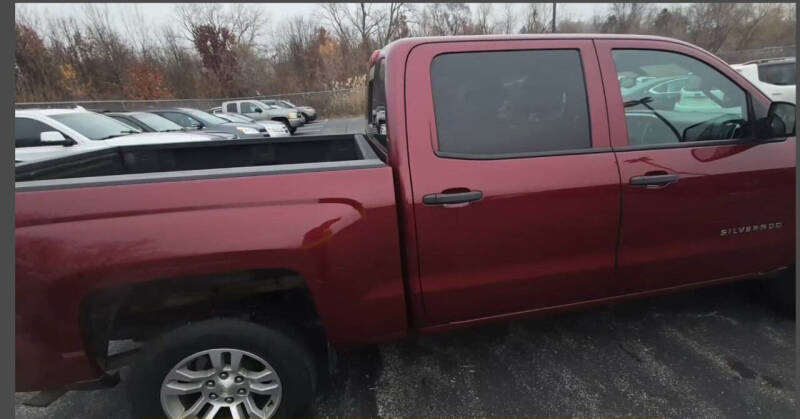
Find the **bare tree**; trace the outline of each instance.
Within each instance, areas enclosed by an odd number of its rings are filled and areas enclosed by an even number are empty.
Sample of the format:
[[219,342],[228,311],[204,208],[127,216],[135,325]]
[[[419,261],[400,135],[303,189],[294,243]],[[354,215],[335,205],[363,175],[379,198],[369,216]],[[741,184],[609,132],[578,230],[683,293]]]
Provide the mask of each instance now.
[[476,13],[476,17],[473,26],[472,32],[475,34],[491,34],[495,32],[496,25],[493,20],[493,8],[491,3],[480,3],[477,8]]
[[740,24],[746,8],[751,6],[738,3],[694,3],[689,7],[688,12],[689,25],[687,33],[691,41],[713,52],[717,52],[735,30],[740,28]]
[[178,3],[175,7],[178,21],[185,31],[185,35],[189,41],[194,42],[193,30],[201,26],[209,26],[217,30],[225,28],[237,39],[239,44],[251,46],[261,33],[266,24],[267,20],[261,9],[255,7],[237,3],[224,7],[219,4],[209,3]]
[[410,11],[407,3],[399,2],[401,3],[388,3],[379,18],[379,22],[377,32],[377,43],[380,47],[384,46],[401,35],[407,35],[407,28],[404,28],[407,21],[407,16]]
[[601,28],[602,31],[608,33],[633,33],[641,31],[644,21],[652,7],[649,3],[611,3],[610,12]]
[[513,4],[509,3],[504,4],[503,12],[497,25],[498,32],[504,34],[511,34],[516,32],[518,21],[517,11],[515,9]]
[[372,3],[359,2],[353,8],[346,8],[346,17],[349,22],[355,29],[360,38],[360,42],[359,46],[363,51],[367,51],[371,50],[373,37],[379,26],[380,18],[380,13],[374,8]]
[[471,12],[468,5],[464,3],[432,3],[425,6],[420,14],[419,25],[421,34],[426,35],[440,36],[445,35],[467,35],[472,33],[472,27]]
[[550,23],[552,19],[552,5],[543,3],[528,3],[525,10],[523,26],[520,30],[520,33],[542,33],[550,31]]
[[349,24],[347,17],[348,11],[347,13],[348,4],[344,3],[325,3],[320,5],[321,11],[321,18],[326,24],[336,35],[341,46],[347,48],[349,48],[352,44],[353,32]]

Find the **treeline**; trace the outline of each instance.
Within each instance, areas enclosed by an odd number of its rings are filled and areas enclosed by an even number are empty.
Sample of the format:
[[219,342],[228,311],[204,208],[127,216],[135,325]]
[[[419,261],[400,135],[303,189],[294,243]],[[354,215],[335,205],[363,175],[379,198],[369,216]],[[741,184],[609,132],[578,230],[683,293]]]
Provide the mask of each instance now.
[[[509,4],[421,3],[319,3],[313,16],[266,16],[263,7],[240,4],[178,4],[173,9],[174,24],[154,29],[137,7],[129,5],[120,25],[105,5],[86,4],[83,18],[35,16],[18,4],[15,22],[16,45],[15,62],[17,102],[34,101],[234,97],[363,87],[366,64],[370,53],[396,39],[413,36],[521,33],[540,33],[552,31],[552,3]],[[586,32],[656,34],[683,39],[715,52],[758,48],[766,46],[795,44],[795,4],[698,3],[687,6],[673,5],[661,8],[641,3],[611,3],[607,13],[580,21],[557,9],[556,32]]]

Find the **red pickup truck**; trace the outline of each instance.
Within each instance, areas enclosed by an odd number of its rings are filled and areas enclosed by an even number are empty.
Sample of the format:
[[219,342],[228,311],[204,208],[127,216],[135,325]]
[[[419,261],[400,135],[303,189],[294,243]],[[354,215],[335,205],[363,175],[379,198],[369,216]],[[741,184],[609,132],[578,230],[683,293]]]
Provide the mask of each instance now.
[[[440,332],[482,323],[579,308],[737,280],[761,278],[777,304],[794,305],[795,211],[795,110],[793,104],[773,102],[719,58],[687,43],[653,36],[560,35],[417,38],[395,41],[370,59],[366,134],[114,147],[16,166],[16,391],[77,388],[129,364],[134,409],[139,416],[258,418],[302,414],[312,403],[317,374],[326,369],[333,349],[386,341],[417,333]],[[142,343],[141,349],[118,354],[109,350],[123,340]]]

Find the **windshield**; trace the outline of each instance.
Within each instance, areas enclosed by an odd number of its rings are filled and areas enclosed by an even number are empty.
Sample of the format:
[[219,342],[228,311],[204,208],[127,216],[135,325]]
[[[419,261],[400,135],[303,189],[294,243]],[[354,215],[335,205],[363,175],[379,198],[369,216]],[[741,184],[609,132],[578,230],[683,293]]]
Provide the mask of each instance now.
[[229,122],[223,119],[209,113],[198,110],[191,109],[187,109],[183,111],[190,115],[204,124],[207,125],[223,124]]
[[289,107],[293,108],[297,107],[297,106],[288,101],[284,100],[277,102],[285,107]]
[[181,126],[169,120],[158,115],[147,113],[139,113],[132,115],[133,118],[150,127],[154,130],[159,132],[180,131],[184,129]]
[[142,132],[112,118],[102,115],[90,112],[77,112],[71,113],[51,115],[50,117],[76,131],[88,138],[97,141],[134,133]]

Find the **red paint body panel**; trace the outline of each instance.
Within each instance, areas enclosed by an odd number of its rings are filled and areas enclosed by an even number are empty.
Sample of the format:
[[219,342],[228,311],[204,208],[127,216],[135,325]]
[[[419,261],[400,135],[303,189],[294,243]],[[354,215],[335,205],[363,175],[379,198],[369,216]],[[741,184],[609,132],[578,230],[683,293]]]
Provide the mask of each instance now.
[[[16,263],[17,337],[17,381],[18,390],[59,386],[98,372],[82,355],[83,345],[77,319],[80,301],[92,290],[132,282],[188,275],[283,267],[300,273],[307,281],[330,341],[338,345],[360,344],[403,336],[407,329],[396,214],[390,167],[380,168],[296,174],[174,182],[16,193]],[[37,377],[38,370],[48,373]]]
[[[646,150],[617,152],[622,182],[623,198],[623,219],[618,252],[618,269],[615,280],[615,294],[625,294],[705,281],[711,279],[765,272],[795,263],[795,137],[780,142],[746,143],[723,145],[702,145]],[[701,60],[732,80],[748,92],[753,100],[767,108],[770,100],[725,63],[705,51],[672,41],[636,41],[617,39],[595,41],[606,88],[612,142],[615,148],[628,146],[627,130],[615,65],[611,55],[612,49],[641,48],[679,53]],[[657,171],[679,175],[679,182],[660,189],[647,189],[629,184],[630,178]],[[730,228],[751,230],[753,225],[766,225],[769,230],[740,234],[721,235],[721,230]],[[768,228],[780,222],[781,229]]]
[[[745,89],[762,105],[770,104],[765,96],[715,57],[686,43],[652,37],[559,34],[491,37],[418,38],[395,41],[376,55],[386,63],[386,110],[389,150],[388,167],[25,192],[16,193],[16,374],[18,391],[51,388],[99,376],[100,368],[85,355],[78,318],[79,306],[85,295],[102,288],[167,277],[274,268],[295,270],[306,279],[329,340],[338,347],[396,339],[414,330],[432,332],[539,313],[558,311],[749,277],[794,262],[795,138],[777,142],[627,151],[627,131],[611,51],[612,47],[665,49],[691,55],[717,68]],[[443,52],[563,48],[581,50],[590,110],[593,153],[494,160],[464,160],[438,157],[429,69],[432,57]],[[422,196],[458,186],[484,192],[483,199],[470,205],[451,207],[422,205]],[[679,182],[657,191],[630,187],[629,179],[652,170],[665,170],[682,176]],[[720,230],[749,224],[782,222],[782,229],[733,237],[720,237]]]
[[[410,54],[406,74],[406,86],[415,86],[406,93],[408,139],[421,285],[426,313],[435,324],[605,297],[609,295],[614,267],[614,258],[619,216],[619,176],[613,152],[548,157],[535,157],[492,160],[468,160],[438,157],[435,153],[437,143],[429,67],[437,55],[450,52],[537,49],[578,49],[582,57],[588,91],[603,89],[592,41],[572,40],[511,41],[435,43],[417,46]],[[428,206],[422,204],[422,196],[461,187],[483,192],[483,200],[462,207]],[[589,95],[592,141],[595,148],[609,147],[603,95]]]

